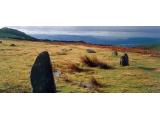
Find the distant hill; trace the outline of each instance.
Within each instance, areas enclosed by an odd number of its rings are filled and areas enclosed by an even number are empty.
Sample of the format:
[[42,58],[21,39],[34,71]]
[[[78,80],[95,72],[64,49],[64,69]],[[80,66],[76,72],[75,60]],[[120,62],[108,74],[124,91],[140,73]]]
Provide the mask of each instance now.
[[19,39],[32,40],[37,40],[37,39],[28,35],[23,32],[19,31],[18,30],[5,27],[1,29],[0,30],[0,38],[7,39],[8,38],[15,39]]
[[153,50],[160,51],[160,44],[154,44],[156,45],[152,45],[145,47],[145,48]]
[[113,38],[102,36],[94,36],[78,35],[54,35],[38,34],[33,34],[31,35],[35,37],[35,38],[42,39],[54,40],[63,41],[82,41],[93,44],[108,45],[124,46],[127,47],[144,46],[159,44],[160,44],[160,39],[158,38],[141,37],[137,37],[123,38],[125,39],[121,38]]
[[35,41],[33,40],[46,41],[57,41],[68,42],[85,43],[93,44],[106,45],[124,46],[125,47],[148,47],[153,46],[152,48],[159,49],[159,46],[155,46],[156,45],[160,45],[160,39],[158,38],[142,37],[138,37],[120,38],[114,38],[103,36],[79,35],[55,35],[54,33],[50,35],[46,34],[32,34],[28,35],[23,32],[19,31],[18,30],[5,27],[1,29],[0,30],[0,38],[6,39],[8,38],[17,39],[30,40]]

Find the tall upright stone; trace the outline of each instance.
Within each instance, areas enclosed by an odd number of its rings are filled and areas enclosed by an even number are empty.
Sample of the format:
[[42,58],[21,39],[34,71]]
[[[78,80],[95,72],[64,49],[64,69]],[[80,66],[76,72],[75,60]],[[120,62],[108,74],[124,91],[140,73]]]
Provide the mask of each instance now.
[[32,67],[31,71],[30,80],[31,78],[32,92],[35,93],[55,93],[56,91],[56,87],[53,74],[52,71],[52,67],[50,59],[49,54],[47,51],[43,51],[45,52],[40,53],[36,59],[35,62]]
[[120,65],[123,66],[128,66],[129,64],[129,58],[126,52],[122,57],[121,55],[120,61]]

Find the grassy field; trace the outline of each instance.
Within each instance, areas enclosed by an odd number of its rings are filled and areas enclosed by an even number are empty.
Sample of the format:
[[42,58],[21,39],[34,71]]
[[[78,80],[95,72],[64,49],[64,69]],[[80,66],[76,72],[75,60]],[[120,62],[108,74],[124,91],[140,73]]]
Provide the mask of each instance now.
[[[62,73],[60,77],[55,77],[58,92],[108,92],[160,92],[160,58],[156,57],[150,57],[150,55],[146,55],[135,53],[128,53],[130,60],[130,66],[126,67],[120,67],[119,62],[120,57],[123,53],[119,52],[118,56],[112,56],[112,50],[104,48],[91,48],[97,52],[95,53],[87,53],[86,51],[89,47],[81,45],[65,44],[59,45],[41,42],[20,41],[12,40],[3,40],[3,44],[0,44],[0,92],[31,92],[30,77],[30,71],[35,59],[40,52],[44,51],[48,51],[50,55],[53,67],[56,70],[60,70]],[[81,62],[81,57],[86,55],[90,57],[95,56],[100,60],[104,62],[113,67],[112,69],[102,69],[98,67],[89,67],[85,65]],[[98,83],[102,85],[101,87],[91,88],[85,88],[79,85],[82,83],[88,83],[94,78]],[[83,69],[81,72],[71,71],[69,65],[74,64]],[[14,44],[17,46],[10,46],[10,44]]]

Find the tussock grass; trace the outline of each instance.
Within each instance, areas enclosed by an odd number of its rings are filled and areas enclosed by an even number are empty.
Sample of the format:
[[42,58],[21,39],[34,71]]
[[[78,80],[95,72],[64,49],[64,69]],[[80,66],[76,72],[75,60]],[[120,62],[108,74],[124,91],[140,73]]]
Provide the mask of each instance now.
[[72,72],[80,72],[84,71],[81,67],[80,68],[78,64],[71,63],[73,64],[69,64],[68,67],[68,69]]
[[72,81],[73,80],[69,79],[70,78],[66,75],[63,76],[63,81],[68,82],[66,83],[71,83]]
[[[133,53],[129,52],[130,60],[131,65],[123,69],[119,64],[120,56],[124,54],[122,52],[118,52],[119,56],[115,57],[111,55],[113,50],[93,47],[96,52],[95,54],[86,53],[86,49],[90,49],[90,47],[79,45],[68,44],[64,45],[53,44],[42,42],[35,42],[19,40],[2,40],[4,44],[0,44],[0,92],[31,92],[30,75],[30,71],[35,59],[40,52],[44,51],[48,51],[50,54],[51,61],[54,69],[60,70],[62,74],[59,78],[55,78],[58,92],[72,92],[77,93],[81,92],[85,93],[92,92],[106,92],[112,93],[119,92],[117,93],[124,92],[132,93],[139,92],[160,92],[160,57],[152,57],[149,55],[144,55],[137,53]],[[112,65],[110,66],[117,68],[112,70],[99,69],[100,66],[94,67],[88,67],[88,65],[81,63],[80,58],[85,55],[89,56],[96,55],[99,61],[101,61],[101,66],[105,65],[107,59],[107,65]],[[94,76],[97,82],[93,81],[93,84],[99,84],[103,87],[88,88],[80,87],[79,82],[81,81],[86,85],[90,84],[91,77]],[[86,71],[82,72],[70,72],[68,65],[72,63],[78,63],[79,61],[78,67],[82,68]],[[59,55],[55,53],[62,51],[62,49],[68,49],[66,50],[73,49],[67,53],[67,55]],[[17,46],[15,47],[9,46],[13,43]]]
[[82,63],[90,67],[99,67],[103,69],[111,69],[112,67],[107,64],[108,63],[103,62],[96,58],[98,57],[94,56],[91,57],[87,56],[82,56],[81,59]]
[[105,69],[111,69],[114,68],[109,65],[103,62],[99,62],[98,64],[100,68]]
[[12,44],[9,46],[16,47],[16,45],[14,44]]
[[94,87],[103,87],[103,85],[99,82],[97,81],[95,77],[92,77],[90,81],[91,85]]
[[98,64],[98,59],[96,57],[82,56],[81,59],[82,63],[90,67],[97,67],[98,66],[97,62]]

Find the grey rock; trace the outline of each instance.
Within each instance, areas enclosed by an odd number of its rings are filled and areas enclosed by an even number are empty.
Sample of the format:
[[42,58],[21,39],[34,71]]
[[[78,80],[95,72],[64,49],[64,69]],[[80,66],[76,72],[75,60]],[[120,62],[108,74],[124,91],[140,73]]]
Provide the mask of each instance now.
[[60,77],[61,75],[61,71],[59,70],[57,70],[53,72],[54,77]]
[[87,88],[92,88],[93,87],[91,83],[88,83],[80,82],[80,87]]
[[40,53],[36,59],[35,62],[32,67],[31,71],[30,80],[31,78],[32,92],[35,93],[55,93],[56,91],[56,87],[53,74],[52,71],[52,66],[51,64],[49,55],[47,51],[43,51],[45,52]]
[[92,49],[87,49],[85,50],[89,53],[97,53]]

